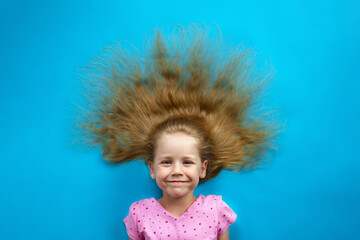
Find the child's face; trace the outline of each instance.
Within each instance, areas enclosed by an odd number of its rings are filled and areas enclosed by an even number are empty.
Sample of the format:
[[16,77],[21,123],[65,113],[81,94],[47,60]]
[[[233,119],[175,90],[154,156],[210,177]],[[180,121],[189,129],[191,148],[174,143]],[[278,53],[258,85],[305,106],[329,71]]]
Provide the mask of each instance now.
[[167,194],[171,197],[176,198],[187,196],[190,194],[193,196],[193,191],[198,184],[200,178],[205,178],[206,174],[207,160],[201,161],[197,141],[194,137],[182,132],[177,132],[175,133],[165,134],[160,137],[157,142],[157,147],[155,150],[153,162],[149,162],[150,172],[152,178],[156,180],[158,186],[163,190],[163,195]]

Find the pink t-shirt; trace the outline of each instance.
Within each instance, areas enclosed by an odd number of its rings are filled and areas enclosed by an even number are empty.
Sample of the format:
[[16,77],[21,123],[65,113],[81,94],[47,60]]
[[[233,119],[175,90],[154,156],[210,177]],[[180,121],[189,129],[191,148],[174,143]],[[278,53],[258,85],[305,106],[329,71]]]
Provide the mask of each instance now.
[[150,240],[179,239],[183,240],[204,239],[216,239],[224,233],[231,224],[235,222],[237,216],[223,200],[221,196],[212,195],[204,196],[200,194],[198,198],[191,205],[184,214],[179,217],[174,217],[153,198],[141,200],[132,204],[129,211],[129,215],[124,220],[129,238],[135,240],[152,239]]

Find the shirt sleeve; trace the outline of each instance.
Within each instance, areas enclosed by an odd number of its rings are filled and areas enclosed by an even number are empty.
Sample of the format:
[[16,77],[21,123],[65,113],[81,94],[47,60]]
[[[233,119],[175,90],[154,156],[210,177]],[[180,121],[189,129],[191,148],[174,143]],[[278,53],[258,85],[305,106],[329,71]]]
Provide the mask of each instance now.
[[237,217],[237,216],[227,204],[223,201],[221,196],[218,196],[214,199],[216,200],[216,204],[218,217],[218,223],[217,227],[218,231],[218,236],[220,236],[227,230],[230,225],[234,223]]
[[135,203],[131,205],[128,216],[123,220],[124,223],[126,227],[127,233],[130,238],[134,240],[143,240],[142,236],[141,235],[138,230],[137,221],[137,210],[135,204]]

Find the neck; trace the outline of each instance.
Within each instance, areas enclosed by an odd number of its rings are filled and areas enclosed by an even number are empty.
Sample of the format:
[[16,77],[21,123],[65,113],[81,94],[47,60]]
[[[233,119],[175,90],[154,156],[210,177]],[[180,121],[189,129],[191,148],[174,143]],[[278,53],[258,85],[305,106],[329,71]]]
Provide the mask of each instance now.
[[189,194],[185,196],[176,198],[177,197],[172,197],[168,195],[165,193],[163,193],[163,197],[158,200],[158,201],[168,212],[178,216],[182,215],[191,205],[196,199],[197,197],[194,196],[193,193]]

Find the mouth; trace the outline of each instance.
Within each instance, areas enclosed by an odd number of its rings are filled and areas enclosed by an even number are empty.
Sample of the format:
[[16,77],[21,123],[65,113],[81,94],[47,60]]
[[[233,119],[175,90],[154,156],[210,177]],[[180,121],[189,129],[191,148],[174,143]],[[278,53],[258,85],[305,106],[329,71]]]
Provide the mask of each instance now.
[[183,184],[189,182],[187,181],[167,181],[168,183],[177,184]]

